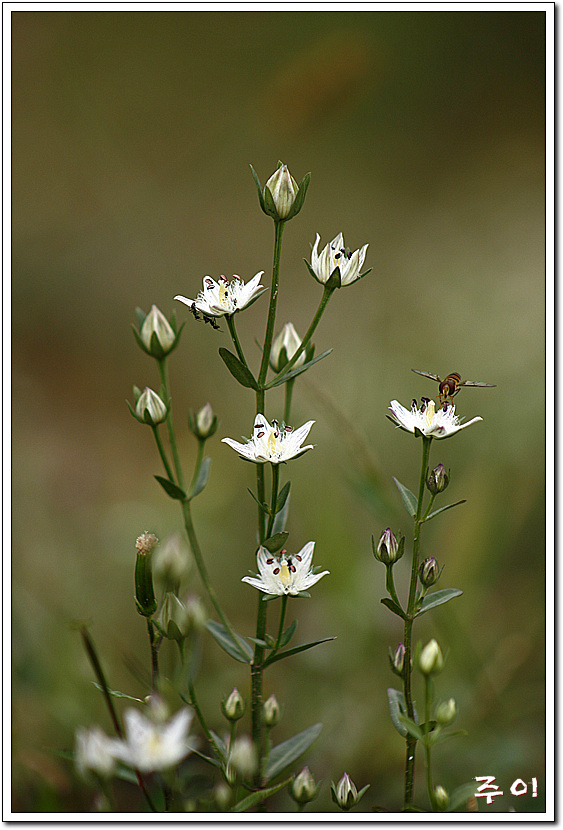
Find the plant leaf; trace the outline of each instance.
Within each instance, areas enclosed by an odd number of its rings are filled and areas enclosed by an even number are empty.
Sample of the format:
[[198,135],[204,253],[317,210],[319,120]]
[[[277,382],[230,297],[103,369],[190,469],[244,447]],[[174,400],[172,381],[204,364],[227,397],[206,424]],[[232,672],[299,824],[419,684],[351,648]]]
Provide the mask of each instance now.
[[200,494],[206,486],[209,476],[211,464],[211,457],[205,457],[202,462],[199,470],[197,478],[192,488],[189,493],[189,499],[193,498]]
[[174,499],[182,501],[186,500],[187,496],[185,492],[177,485],[173,482],[166,478],[158,475],[153,476],[166,492],[168,496]]
[[431,593],[424,597],[421,607],[416,616],[418,616],[435,607],[445,603],[455,597],[462,595],[463,591],[459,589],[444,589]]
[[399,491],[404,505],[410,516],[414,518],[416,516],[418,500],[417,499],[412,492],[394,477],[392,478]]
[[246,488],[252,497],[258,505],[263,511],[266,515],[269,515],[269,508],[267,504],[263,503],[260,502],[257,497],[250,488]]
[[280,647],[283,647],[289,643],[293,636],[297,627],[297,620],[294,620],[288,628],[284,631],[280,640]]
[[239,645],[238,649],[229,633],[221,623],[211,620],[206,623],[207,629],[217,642],[222,649],[237,661],[250,664],[252,659],[252,650],[249,644],[239,635],[235,633],[235,637]]
[[245,387],[258,390],[258,385],[249,369],[231,352],[225,348],[221,346],[219,353],[225,364],[233,376],[239,383]]
[[273,534],[280,533],[278,532],[284,531],[287,520],[291,498],[290,494],[288,493],[285,503],[280,511],[276,515],[274,519],[272,530]]
[[[108,688],[108,693],[112,696],[118,698],[122,698],[141,703],[144,703],[144,701],[140,699],[125,693],[116,690],[112,690]],[[104,692],[103,687],[95,681],[91,681],[94,686],[100,691]]]
[[300,366],[291,370],[279,378],[275,378],[267,384],[265,388],[268,390],[284,383],[302,373],[306,371],[316,363],[332,353],[333,349],[332,348],[325,351],[325,352]]
[[403,619],[407,619],[405,613],[390,597],[386,597],[381,599],[381,603],[387,607],[394,613],[399,616]]
[[428,521],[437,515],[445,511],[461,504],[466,503],[467,499],[463,499],[459,501],[442,507],[434,511],[428,515],[424,521]]
[[276,746],[271,750],[268,761],[265,777],[267,781],[270,781],[278,775],[304,753],[318,736],[322,729],[322,724],[318,723]]
[[288,785],[292,779],[291,777],[277,784],[250,794],[250,795],[243,799],[231,808],[231,812],[244,812],[257,805],[273,794],[277,792]]
[[273,654],[263,662],[263,666],[264,668],[280,660],[311,648],[319,644],[320,644],[337,639],[334,637],[328,637],[316,641],[300,645],[286,651]]
[[275,553],[282,548],[290,533],[286,531],[281,531],[270,537],[263,542],[263,546],[271,553]]
[[475,781],[458,786],[452,793],[451,792],[449,805],[446,812],[453,812],[465,802],[474,797],[477,789],[477,783]]
[[421,728],[410,718],[403,714],[399,714],[399,719],[401,723],[405,726],[406,731],[418,740],[424,742],[425,738],[424,734]]
[[283,487],[279,494],[277,498],[276,505],[276,514],[280,512],[283,508],[285,504],[289,494],[291,484],[292,483],[288,481]]
[[407,731],[405,725],[401,722],[400,717],[402,715],[406,715],[406,705],[404,700],[404,696],[402,692],[393,688],[388,688],[387,690],[391,720],[396,729],[402,737],[407,737]]

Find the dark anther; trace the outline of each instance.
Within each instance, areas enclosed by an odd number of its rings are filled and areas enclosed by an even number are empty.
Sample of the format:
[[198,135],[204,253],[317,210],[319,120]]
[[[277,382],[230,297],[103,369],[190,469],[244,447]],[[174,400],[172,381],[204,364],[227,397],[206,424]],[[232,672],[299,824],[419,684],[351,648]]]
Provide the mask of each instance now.
[[270,558],[266,560],[266,564],[270,565],[273,564],[274,560],[273,558]]
[[273,573],[274,575],[278,575],[280,572],[280,568],[275,568],[277,569],[274,569]]

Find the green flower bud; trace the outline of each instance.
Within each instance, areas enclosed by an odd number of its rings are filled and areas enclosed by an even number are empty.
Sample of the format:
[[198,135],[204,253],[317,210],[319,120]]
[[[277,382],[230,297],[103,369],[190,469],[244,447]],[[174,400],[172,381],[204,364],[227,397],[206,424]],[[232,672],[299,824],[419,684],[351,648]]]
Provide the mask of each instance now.
[[[301,341],[292,323],[290,322],[285,324],[281,331],[274,340],[272,346],[270,360],[270,365],[275,372],[281,371],[293,356],[301,345]],[[307,357],[306,353],[308,350],[307,348],[300,356],[294,364],[294,369],[303,365]]]
[[346,772],[337,784],[331,783],[331,793],[333,802],[337,804],[341,810],[348,811],[357,804],[370,785],[366,785],[359,793],[354,783],[350,778]]
[[437,808],[441,811],[445,811],[449,804],[449,796],[447,792],[443,786],[438,785],[434,787],[434,798]]
[[305,804],[315,799],[321,786],[316,784],[314,778],[306,765],[301,772],[289,783],[289,795],[299,804]]
[[457,707],[454,698],[451,698],[447,701],[440,703],[436,710],[436,720],[441,726],[446,726],[453,722],[457,714]]
[[195,631],[201,631],[205,626],[208,619],[208,615],[203,602],[199,596],[195,595],[191,595],[186,598],[184,603],[187,610],[190,621],[191,629]]
[[263,705],[263,723],[268,728],[272,728],[278,724],[280,719],[280,708],[276,697],[273,693],[265,702]]
[[203,407],[199,409],[195,415],[190,411],[189,416],[189,427],[193,434],[200,440],[206,440],[211,437],[216,432],[218,424],[218,420],[209,402],[207,402]]
[[191,622],[188,611],[184,603],[172,592],[166,592],[161,608],[155,622],[164,637],[171,640],[183,641],[190,632],[191,628]]
[[405,646],[401,642],[394,653],[389,647],[389,658],[392,671],[399,676],[402,677],[404,669]]
[[135,411],[135,415],[140,422],[147,424],[151,426],[155,426],[165,421],[168,413],[167,407],[158,394],[148,387],[145,387],[144,391],[137,400]]
[[147,316],[140,308],[135,309],[140,330],[137,330],[133,325],[133,333],[138,344],[143,351],[156,359],[161,360],[177,346],[183,324],[178,331],[176,327],[175,314],[173,313],[170,322],[154,304]]
[[418,669],[424,675],[429,676],[440,673],[444,666],[444,660],[442,652],[439,645],[434,638],[421,650],[418,660]]
[[157,537],[153,534],[146,532],[136,540],[137,555],[135,571],[135,595],[137,610],[142,616],[151,617],[157,609],[157,602],[154,593],[152,575],[152,550],[158,543]]
[[221,702],[221,709],[225,717],[231,722],[235,722],[244,716],[246,706],[245,701],[236,687],[234,687],[228,697]]
[[182,582],[186,581],[192,566],[192,557],[187,546],[179,534],[172,534],[166,538],[162,544],[155,550],[153,558],[153,577],[164,586],[165,590],[178,593]]
[[429,472],[426,482],[428,490],[434,495],[444,491],[447,487],[449,483],[449,471],[447,474],[443,464],[441,463]]
[[395,563],[403,556],[405,539],[401,535],[399,542],[391,530],[388,527],[381,535],[377,548],[375,548],[375,542],[372,536],[372,545],[375,558],[387,566]]
[[221,781],[215,787],[213,791],[213,796],[217,806],[220,811],[227,811],[233,799],[233,791],[227,784]]
[[438,581],[440,574],[439,565],[434,557],[429,557],[422,562],[419,568],[419,577],[423,586],[430,587]]
[[263,189],[256,173],[251,164],[251,168],[257,189],[261,209],[276,222],[289,220],[299,213],[303,205],[311,174],[307,173],[299,185],[291,175],[287,167],[280,160],[276,172],[268,179]]
[[228,782],[232,784],[237,780],[242,780],[250,778],[256,770],[258,765],[258,761],[256,751],[251,739],[247,736],[242,736],[236,739],[233,745],[225,773]]

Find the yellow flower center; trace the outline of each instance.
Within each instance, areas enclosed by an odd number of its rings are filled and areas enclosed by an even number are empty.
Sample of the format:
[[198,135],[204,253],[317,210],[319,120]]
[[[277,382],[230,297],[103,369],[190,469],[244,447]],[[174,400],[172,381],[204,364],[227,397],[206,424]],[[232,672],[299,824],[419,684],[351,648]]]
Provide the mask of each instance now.
[[279,576],[285,588],[289,583],[290,579],[290,571],[287,562],[284,558],[280,563],[280,572]]
[[276,454],[280,452],[280,442],[279,433],[272,429],[268,438],[268,451],[272,454]]
[[219,292],[219,302],[222,307],[226,307],[228,301],[229,295],[229,285],[225,282],[221,281]]

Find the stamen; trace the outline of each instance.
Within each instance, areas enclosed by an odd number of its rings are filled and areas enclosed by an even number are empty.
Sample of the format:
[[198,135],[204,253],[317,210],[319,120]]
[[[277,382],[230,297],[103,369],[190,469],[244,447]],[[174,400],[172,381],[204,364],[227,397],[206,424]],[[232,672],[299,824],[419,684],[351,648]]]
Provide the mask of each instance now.
[[302,561],[302,557],[298,554],[296,554],[295,557],[297,560],[301,562]]
[[293,564],[289,564],[289,568],[290,572],[294,573],[296,572],[296,568]]
[[257,429],[262,429],[264,428],[264,424],[256,424],[254,428]]
[[263,430],[262,432],[258,433],[257,437],[260,438],[262,438],[265,434],[265,433]]
[[273,573],[274,575],[278,575],[280,573],[280,569],[279,567],[275,569],[274,569]]
[[274,560],[273,558],[270,558],[266,560],[266,564],[270,565],[273,564]]

